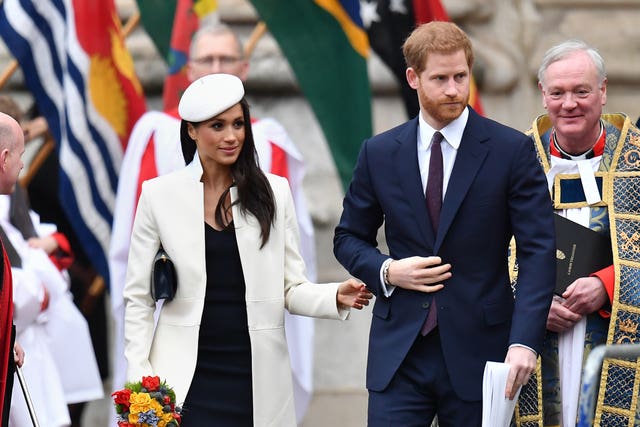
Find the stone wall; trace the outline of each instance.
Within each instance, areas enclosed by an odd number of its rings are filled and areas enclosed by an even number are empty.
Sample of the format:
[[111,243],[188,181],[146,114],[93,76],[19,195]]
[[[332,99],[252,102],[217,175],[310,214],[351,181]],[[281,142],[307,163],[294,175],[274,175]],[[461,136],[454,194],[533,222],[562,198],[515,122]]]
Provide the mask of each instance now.
[[[486,115],[524,131],[535,116],[543,112],[535,75],[543,53],[550,46],[568,38],[581,38],[599,49],[606,61],[609,79],[607,112],[627,112],[635,120],[640,112],[640,22],[639,0],[442,0],[454,21],[460,24],[472,37],[478,60],[474,69]],[[334,259],[331,250],[333,229],[340,215],[342,191],[322,133],[305,99],[300,95],[293,73],[269,33],[260,38],[252,57],[248,86],[254,115],[261,117],[272,116],[283,123],[307,160],[308,167],[305,188],[316,231],[319,274],[322,281],[339,280],[347,275]],[[348,322],[317,321],[315,383],[319,391],[363,390],[370,309],[353,314]],[[395,82],[377,57],[372,55],[369,62],[370,79],[374,93],[373,110],[375,132],[380,132],[406,120]],[[158,108],[162,81],[167,70],[143,28],[137,28],[127,41],[148,97],[150,108]],[[245,41],[258,21],[255,12],[248,0],[218,0],[221,19],[235,27]],[[29,95],[24,91],[21,75],[18,71],[1,91],[13,93],[24,106],[30,103]],[[135,0],[116,0],[123,21],[136,11]],[[0,71],[10,62],[6,49],[0,42]]]

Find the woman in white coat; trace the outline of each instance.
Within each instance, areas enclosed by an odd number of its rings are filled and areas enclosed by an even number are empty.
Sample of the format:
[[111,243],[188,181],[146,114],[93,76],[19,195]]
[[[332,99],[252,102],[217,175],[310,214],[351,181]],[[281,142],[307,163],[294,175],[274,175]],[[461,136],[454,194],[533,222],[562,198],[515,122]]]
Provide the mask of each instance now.
[[[183,402],[182,426],[263,426],[292,427],[296,426],[291,374],[284,329],[284,309],[294,314],[345,320],[350,307],[361,309],[372,297],[363,284],[353,279],[341,283],[315,284],[306,280],[304,263],[299,253],[297,222],[288,183],[284,178],[262,173],[257,162],[250,122],[249,110],[241,81],[234,75],[216,74],[199,78],[187,88],[179,104],[182,150],[188,167],[143,183],[133,228],[125,289],[125,353],[128,363],[128,381],[139,381],[143,375],[157,375],[175,389],[178,404]],[[177,269],[178,285],[174,299],[163,304],[154,330],[155,303],[150,294],[151,263],[161,243]]]

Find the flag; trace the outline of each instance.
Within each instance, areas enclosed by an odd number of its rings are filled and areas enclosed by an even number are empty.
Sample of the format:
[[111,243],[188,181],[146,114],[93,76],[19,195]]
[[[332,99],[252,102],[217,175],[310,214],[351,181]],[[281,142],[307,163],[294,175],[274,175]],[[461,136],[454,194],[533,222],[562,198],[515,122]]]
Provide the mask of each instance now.
[[371,96],[366,64],[369,46],[359,13],[359,0],[252,0],[253,5],[284,53],[295,74],[301,89],[309,102],[323,131],[334,159],[338,173],[345,188],[349,183],[362,141],[372,134],[371,113]]
[[[410,87],[406,79],[406,66],[402,50],[402,45],[413,29],[418,25],[435,20],[440,21],[451,21],[440,0],[362,0],[361,5],[361,13],[364,26],[367,30],[371,46],[374,51],[389,68],[400,85],[401,93],[408,117],[415,117],[419,111],[419,104],[415,90]],[[484,114],[474,79],[472,78],[471,83],[469,104],[479,113]]]
[[[169,111],[177,107],[180,97],[190,82],[186,73],[186,68],[192,36],[197,30],[204,19],[214,19],[217,8],[217,0],[137,0],[142,22],[147,32],[156,46],[161,56],[167,63],[169,67],[163,90],[163,107],[165,111]],[[171,33],[166,30],[172,28]]]
[[136,76],[132,59],[124,44],[120,23],[113,0],[92,1],[78,0],[4,0],[0,6],[0,34],[9,49],[21,66],[25,81],[57,144],[56,148],[59,161],[59,200],[85,252],[98,272],[108,281],[108,268],[107,257],[118,174],[124,149],[133,125],[146,109],[143,90]]

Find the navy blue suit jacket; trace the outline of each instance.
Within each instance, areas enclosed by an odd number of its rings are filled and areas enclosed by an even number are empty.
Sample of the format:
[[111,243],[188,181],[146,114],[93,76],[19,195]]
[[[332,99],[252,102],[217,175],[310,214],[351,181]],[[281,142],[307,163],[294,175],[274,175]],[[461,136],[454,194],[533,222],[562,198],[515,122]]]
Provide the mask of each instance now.
[[[408,257],[437,255],[452,266],[452,276],[436,294],[441,342],[448,372],[456,392],[463,400],[481,400],[481,381],[486,360],[503,362],[511,343],[523,344],[537,351],[541,348],[555,281],[555,243],[553,213],[545,176],[537,160],[531,140],[520,132],[478,115],[469,107],[470,112],[443,203],[437,236],[431,229],[417,159],[417,118],[365,141],[361,149],[352,180],[343,203],[343,213],[334,238],[334,255],[349,273],[363,281],[376,296],[370,333],[366,388],[377,391],[384,390],[414,342],[426,317],[432,295],[398,288],[387,299],[380,286],[380,267],[388,256],[378,251],[376,235],[383,222],[390,257],[397,259]],[[516,237],[519,275],[515,299],[511,289],[508,271],[508,246],[512,236]]]

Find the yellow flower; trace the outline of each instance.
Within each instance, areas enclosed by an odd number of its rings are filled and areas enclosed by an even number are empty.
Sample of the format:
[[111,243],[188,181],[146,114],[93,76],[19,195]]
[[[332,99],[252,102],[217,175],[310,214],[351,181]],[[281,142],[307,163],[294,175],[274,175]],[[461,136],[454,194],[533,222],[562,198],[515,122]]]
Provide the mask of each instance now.
[[128,420],[130,424],[134,424],[134,425],[138,423],[138,413],[131,412],[130,411]]
[[150,409],[151,409],[155,412],[158,417],[161,417],[161,415],[163,412],[163,407],[156,399],[152,399],[151,403],[150,404]]
[[173,414],[169,412],[170,413],[164,413],[158,418],[161,418],[162,422],[167,423],[168,423],[174,419],[173,416]]
[[152,402],[156,402],[153,398],[152,400],[148,393],[132,393],[130,399],[130,413],[139,413],[148,411],[151,408]]

